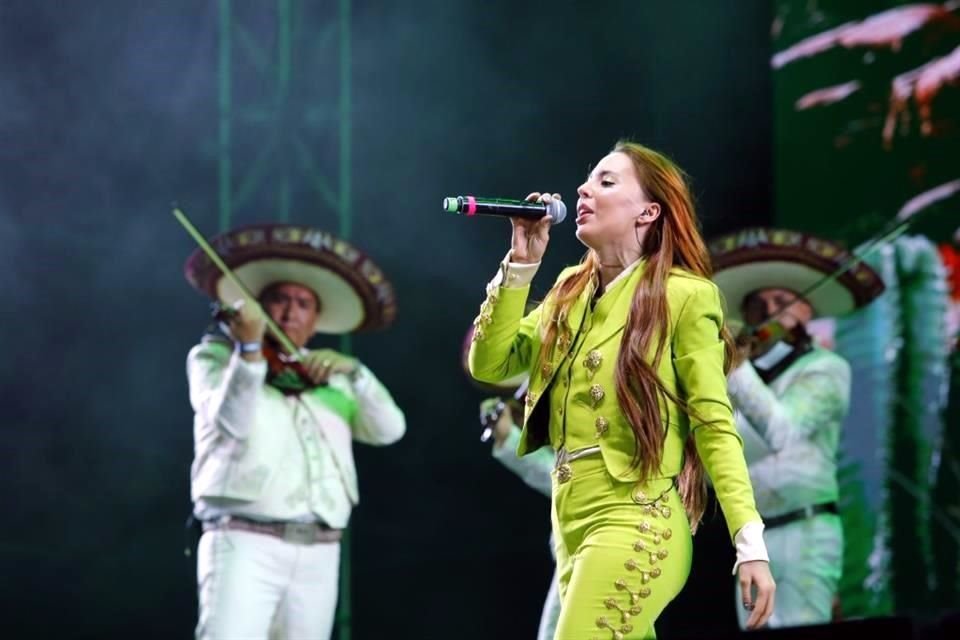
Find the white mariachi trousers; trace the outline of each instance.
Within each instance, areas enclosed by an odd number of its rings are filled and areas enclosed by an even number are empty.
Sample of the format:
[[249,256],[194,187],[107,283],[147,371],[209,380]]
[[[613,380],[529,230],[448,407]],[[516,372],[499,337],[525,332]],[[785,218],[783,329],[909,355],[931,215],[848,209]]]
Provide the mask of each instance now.
[[554,640],[556,630],[560,611],[560,603],[556,571],[555,570],[551,578],[551,585],[545,598],[538,630],[537,640]]
[[196,636],[198,640],[328,640],[332,632],[337,601],[340,543],[298,544],[265,534],[234,530],[205,531],[199,542],[197,553],[198,598],[199,612]]
[[[831,622],[833,603],[838,591],[843,561],[843,531],[840,517],[833,514],[819,514],[812,517],[765,530],[764,536],[770,560],[770,569],[776,584],[774,611],[767,624],[771,628],[822,624]],[[735,590],[740,628],[744,628],[750,612],[743,609],[741,591],[738,580]]]

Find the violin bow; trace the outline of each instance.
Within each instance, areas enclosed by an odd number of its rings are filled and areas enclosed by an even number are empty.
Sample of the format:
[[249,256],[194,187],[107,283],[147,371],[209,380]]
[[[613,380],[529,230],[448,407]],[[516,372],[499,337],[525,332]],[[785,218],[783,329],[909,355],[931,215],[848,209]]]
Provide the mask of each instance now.
[[810,294],[829,283],[835,280],[879,249],[887,245],[898,237],[904,234],[921,216],[912,211],[908,216],[895,216],[875,235],[862,244],[859,250],[850,251],[851,256],[834,271],[815,282],[803,291],[796,294],[786,302],[782,304],[778,310],[765,320],[754,326],[745,327],[753,334],[777,320],[792,304],[799,300],[807,298]]
[[267,328],[272,332],[274,336],[292,358],[299,360],[299,350],[285,333],[261,307],[257,299],[224,262],[214,249],[186,216],[178,207],[173,207],[174,216],[193,238],[208,257],[237,288],[245,298],[246,303],[254,305],[259,308],[265,320]]

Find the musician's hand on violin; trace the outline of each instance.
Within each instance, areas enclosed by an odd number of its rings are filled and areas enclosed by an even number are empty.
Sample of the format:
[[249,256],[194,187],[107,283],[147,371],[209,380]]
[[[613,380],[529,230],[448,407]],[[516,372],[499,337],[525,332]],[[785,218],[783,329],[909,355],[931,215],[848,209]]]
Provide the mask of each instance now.
[[355,359],[329,349],[313,350],[303,359],[303,363],[315,384],[323,384],[327,383],[331,375],[337,373],[352,376],[356,373],[359,367],[359,362]]
[[[262,343],[265,334],[266,322],[262,309],[257,305],[245,304],[241,302],[233,306],[237,312],[231,315],[227,321],[232,336],[237,343]],[[262,355],[258,352],[242,354],[246,360],[260,360]]]

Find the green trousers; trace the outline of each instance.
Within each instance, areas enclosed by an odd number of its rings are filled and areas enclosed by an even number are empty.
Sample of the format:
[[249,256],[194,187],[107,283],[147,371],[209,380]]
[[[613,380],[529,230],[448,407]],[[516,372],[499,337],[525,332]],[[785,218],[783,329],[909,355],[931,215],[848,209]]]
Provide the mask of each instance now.
[[556,550],[558,582],[561,605],[555,640],[624,640],[655,638],[654,622],[666,606],[682,589],[689,575],[692,557],[692,542],[689,523],[672,479],[660,479],[642,483],[619,481],[610,475],[599,452],[568,462],[563,472],[553,471],[552,522]]

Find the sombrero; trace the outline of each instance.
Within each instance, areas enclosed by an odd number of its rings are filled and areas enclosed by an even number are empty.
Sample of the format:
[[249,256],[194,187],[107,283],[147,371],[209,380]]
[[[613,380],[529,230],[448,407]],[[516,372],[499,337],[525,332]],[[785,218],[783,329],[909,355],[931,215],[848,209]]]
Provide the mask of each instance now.
[[831,241],[795,231],[766,228],[749,228],[711,240],[709,244],[714,273],[713,278],[726,301],[725,317],[732,326],[743,326],[742,303],[751,293],[764,288],[784,288],[803,295],[818,317],[837,317],[846,315],[870,303],[886,289],[879,275],[862,260],[854,261],[850,267],[834,278],[827,278],[851,261],[851,254],[841,246]]
[[[291,282],[310,288],[321,300],[321,309],[314,328],[318,333],[337,334],[384,329],[392,323],[396,314],[396,301],[393,287],[373,261],[351,244],[321,229],[301,225],[268,223],[242,226],[212,238],[209,243],[242,283],[257,298],[266,287],[276,283]],[[198,248],[186,261],[184,271],[187,281],[200,292],[225,304],[231,304],[243,298],[239,288]]]

